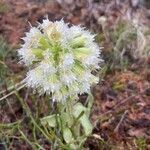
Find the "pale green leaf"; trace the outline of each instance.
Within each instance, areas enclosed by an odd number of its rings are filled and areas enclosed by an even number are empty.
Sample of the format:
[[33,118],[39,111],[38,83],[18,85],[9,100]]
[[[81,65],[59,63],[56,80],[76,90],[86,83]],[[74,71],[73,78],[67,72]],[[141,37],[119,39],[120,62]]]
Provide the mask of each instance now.
[[48,124],[50,127],[55,127],[56,125],[56,115],[55,114],[53,115],[47,116],[41,119],[42,126],[43,124],[44,126]]
[[72,133],[69,128],[67,128],[67,127],[63,129],[63,134],[64,140],[67,142],[65,143],[70,143],[73,139]]
[[79,119],[80,122],[84,130],[86,135],[89,135],[92,131],[93,127],[88,117],[87,112],[89,110],[80,103],[77,103],[74,107],[74,113],[73,114],[75,117],[76,119],[83,111],[84,113]]

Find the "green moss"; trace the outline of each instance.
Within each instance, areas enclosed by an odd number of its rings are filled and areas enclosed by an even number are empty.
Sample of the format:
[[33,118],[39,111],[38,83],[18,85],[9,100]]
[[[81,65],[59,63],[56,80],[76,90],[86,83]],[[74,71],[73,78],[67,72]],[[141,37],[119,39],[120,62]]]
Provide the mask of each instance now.
[[0,13],[4,13],[8,11],[8,6],[4,3],[0,2]]
[[137,146],[137,150],[146,150],[147,148],[146,140],[143,138],[139,138],[135,140],[136,146]]

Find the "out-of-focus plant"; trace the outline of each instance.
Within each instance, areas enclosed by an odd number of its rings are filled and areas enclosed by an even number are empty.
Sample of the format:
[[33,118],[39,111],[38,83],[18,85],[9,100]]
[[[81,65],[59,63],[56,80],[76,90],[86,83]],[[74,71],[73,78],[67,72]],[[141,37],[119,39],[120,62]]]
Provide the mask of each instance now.
[[146,25],[140,24],[140,22],[136,20],[130,20],[126,21],[120,20],[112,27],[113,26],[109,27],[107,24],[107,18],[103,17],[99,19],[102,26],[103,34],[98,34],[98,40],[103,41],[105,46],[105,43],[109,43],[108,44],[105,48],[106,52],[105,58],[106,57],[107,62],[109,62],[110,69],[111,68],[118,68],[122,69],[127,68],[130,64],[136,60],[142,60],[147,61],[150,57],[150,31],[148,27]]
[[[93,99],[90,90],[90,86],[94,83],[99,83],[99,77],[94,76],[91,72],[99,69],[100,62],[102,61],[100,54],[100,50],[98,46],[94,41],[95,34],[93,36],[90,32],[79,26],[71,26],[71,27],[62,20],[60,21],[52,22],[46,19],[37,27],[31,27],[30,31],[26,33],[26,37],[23,38],[24,42],[22,46],[18,51],[21,63],[22,61],[29,69],[25,79],[23,81],[27,86],[32,88],[36,92],[40,94],[46,94],[51,99],[50,103],[54,106],[54,112],[48,116],[46,116],[40,120],[45,132],[46,132],[47,136],[51,142],[52,149],[82,149],[85,139],[91,134],[93,127],[89,119],[90,111],[92,104]],[[85,103],[85,104],[78,102],[78,94],[82,94],[84,93],[88,93],[89,97]]]
[[148,27],[147,27],[143,25],[138,24],[138,23],[136,20],[132,22],[131,21],[124,25],[124,29],[123,30],[119,36],[117,42],[116,40],[116,44],[114,48],[115,57],[116,59],[120,57],[120,60],[123,60],[123,57],[126,55],[131,55],[129,56],[134,58],[132,59],[137,59],[148,58],[150,55],[150,44],[149,46],[150,36],[149,31]]
[[6,41],[5,41],[3,37],[0,37],[0,86],[1,86],[5,83],[6,75],[7,75],[8,69],[7,65],[5,63],[6,58],[8,54],[9,53],[11,48],[10,47]]

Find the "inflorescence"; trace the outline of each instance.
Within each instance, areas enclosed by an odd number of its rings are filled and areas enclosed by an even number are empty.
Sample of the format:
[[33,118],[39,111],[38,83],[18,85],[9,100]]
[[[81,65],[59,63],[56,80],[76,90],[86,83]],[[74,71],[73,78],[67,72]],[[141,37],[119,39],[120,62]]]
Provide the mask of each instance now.
[[36,90],[41,94],[51,94],[53,101],[65,101],[68,97],[72,97],[76,98],[78,94],[83,94],[81,93],[89,92],[91,84],[99,82],[99,78],[90,73],[91,71],[99,68],[99,64],[102,60],[100,54],[100,50],[98,46],[94,41],[95,34],[94,36],[88,31],[84,28],[79,26],[71,26],[71,27],[62,20],[58,21],[52,22],[47,19],[45,19],[42,24],[37,27],[31,27],[30,32],[26,33],[26,37],[23,38],[24,42],[22,46],[18,51],[20,57],[20,61],[25,63],[26,66],[30,68],[24,80],[28,86]]

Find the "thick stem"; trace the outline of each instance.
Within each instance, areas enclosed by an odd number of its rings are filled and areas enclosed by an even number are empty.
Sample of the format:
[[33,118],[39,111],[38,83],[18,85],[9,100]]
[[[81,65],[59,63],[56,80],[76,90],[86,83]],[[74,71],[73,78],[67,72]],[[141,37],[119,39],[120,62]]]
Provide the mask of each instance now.
[[69,115],[71,124],[73,124],[73,111],[72,113],[73,107],[71,101],[71,99],[67,99],[66,104],[66,111]]
[[67,99],[66,104],[66,113],[70,114],[69,115],[69,118],[70,122],[69,127],[75,140],[80,136],[79,132],[80,128],[80,125],[76,124],[74,127],[74,125],[76,122],[76,120],[73,115],[73,104],[72,99]]

